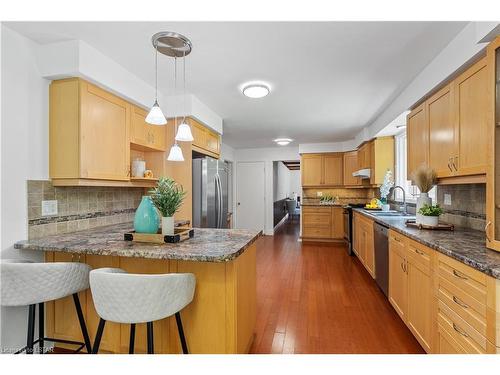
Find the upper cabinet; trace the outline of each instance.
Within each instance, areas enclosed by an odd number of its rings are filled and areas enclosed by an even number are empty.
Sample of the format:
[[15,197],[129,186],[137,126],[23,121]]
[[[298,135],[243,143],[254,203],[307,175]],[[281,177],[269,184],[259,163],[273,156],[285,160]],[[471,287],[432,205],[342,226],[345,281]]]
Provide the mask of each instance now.
[[303,154],[301,158],[301,166],[302,186],[304,187],[331,186],[343,186],[343,153],[326,153],[324,154]]
[[488,161],[487,153],[481,151],[488,142],[488,122],[491,112],[491,103],[488,99],[488,78],[487,59],[483,58],[454,80],[455,106],[455,113],[458,130],[458,151],[456,165],[459,173],[463,175],[482,174],[486,172]]
[[220,136],[215,132],[209,129],[194,119],[188,119],[192,132],[194,140],[192,141],[193,150],[219,159],[220,153]]
[[363,169],[369,169],[371,166],[372,146],[372,142],[365,142],[358,150],[358,158],[357,156],[358,164],[358,170]]
[[428,166],[429,162],[429,129],[426,114],[426,108],[425,103],[412,110],[407,116],[407,126],[406,130],[407,134],[407,178],[409,179],[414,170],[421,165],[425,165]]
[[394,137],[390,136],[385,137],[379,137],[369,142],[369,147],[370,155],[369,160],[370,162],[369,167],[371,171],[370,182],[371,185],[382,185],[387,170],[391,170],[394,176],[395,167],[394,148],[395,146],[394,141]]
[[344,171],[343,181],[345,186],[356,186],[361,184],[361,181],[359,177],[353,177],[353,173],[358,170],[358,150],[353,151],[345,152],[343,156],[343,173]]
[[430,97],[423,103],[411,111],[407,118],[407,173],[409,179],[414,170],[422,164],[430,166],[436,171],[438,178],[445,178],[478,175],[485,175],[488,161],[486,152],[481,152],[488,141],[488,121],[491,111],[491,104],[488,86],[488,77],[487,58],[482,58]]
[[[488,77],[487,92],[491,95],[490,107],[486,109],[489,114],[487,131],[489,163],[487,171],[486,196],[486,211],[487,219],[486,230],[487,246],[492,249],[500,251],[500,148],[500,37],[497,37],[487,48]],[[482,147],[478,152],[485,153]]]
[[131,125],[130,140],[131,144],[138,146],[142,148],[161,151],[165,151],[166,147],[166,126],[161,126],[148,124],[145,120],[148,113],[142,108],[132,105],[132,112]]
[[426,101],[426,109],[428,120],[430,144],[429,155],[430,162],[438,177],[448,177],[456,172],[456,160],[458,156],[456,152],[456,144],[458,137],[453,111],[454,98],[453,97],[453,85],[449,84],[435,94]]
[[129,180],[130,160],[129,133],[131,112],[129,103],[87,82],[76,78],[54,81],[50,86],[49,134],[49,174],[52,179],[61,180],[73,180],[77,179],[123,181]]

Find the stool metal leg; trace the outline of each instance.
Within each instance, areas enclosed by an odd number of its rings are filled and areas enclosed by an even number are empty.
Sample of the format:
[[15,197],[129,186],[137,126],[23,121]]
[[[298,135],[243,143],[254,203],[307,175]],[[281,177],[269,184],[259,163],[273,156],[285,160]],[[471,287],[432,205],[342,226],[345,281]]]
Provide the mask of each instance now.
[[97,330],[95,339],[92,352],[93,354],[97,354],[99,349],[100,344],[104,328],[106,322],[105,320],[101,318],[99,322],[98,328]]
[[73,298],[79,322],[84,340],[85,346],[88,354],[92,353],[92,348],[89,335],[87,329],[85,321],[83,315],[79,298],[77,293],[73,293]]
[[135,336],[135,332],[136,324],[134,323],[130,325],[130,333],[129,350],[129,354],[134,354]]
[[33,305],[29,305],[28,318],[28,323],[27,342],[27,346],[26,353],[29,354],[33,354],[34,338],[35,322],[36,304],[31,304]]
[[178,311],[175,315],[179,335],[183,352],[183,354],[189,354],[186,341],[182,324],[181,317],[179,312]]
[[147,322],[147,348],[148,354],[154,354],[154,346],[153,327],[153,322]]
[[43,302],[38,304],[39,308],[39,353],[42,354],[44,353],[44,340],[45,336],[44,325],[44,304]]

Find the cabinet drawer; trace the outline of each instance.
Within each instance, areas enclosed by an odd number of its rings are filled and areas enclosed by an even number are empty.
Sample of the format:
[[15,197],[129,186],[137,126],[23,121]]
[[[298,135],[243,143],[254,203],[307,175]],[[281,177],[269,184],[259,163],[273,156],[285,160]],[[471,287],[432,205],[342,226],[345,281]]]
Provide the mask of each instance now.
[[389,230],[389,240],[391,240],[395,242],[396,244],[400,244],[401,246],[405,246],[407,241],[407,237],[396,232],[392,230]]
[[440,277],[439,279],[438,296],[439,301],[447,305],[450,309],[464,320],[483,336],[487,336],[486,310],[486,306],[482,305],[446,280]]
[[469,325],[468,323],[452,310],[443,302],[439,300],[438,305],[438,322],[439,326],[446,330],[466,351],[468,353],[476,354],[486,353],[488,345],[486,338]]
[[407,242],[407,247],[408,251],[407,253],[409,258],[423,266],[426,270],[430,272],[431,268],[431,261],[433,250],[428,248],[425,246],[412,240],[408,239]]
[[331,207],[327,207],[311,206],[302,206],[302,212],[303,214],[312,213],[322,213],[330,215],[331,213]]
[[306,226],[319,227],[331,227],[331,214],[329,213],[308,213],[303,215],[303,224],[306,228]]
[[330,238],[331,236],[331,232],[330,227],[304,227],[303,230],[302,236],[308,238]]
[[448,281],[485,306],[487,302],[486,297],[487,288],[486,285],[486,275],[448,257],[441,254],[439,254],[438,269],[438,276]]
[[467,354],[466,352],[458,343],[448,332],[445,328],[438,324],[438,343],[437,354]]

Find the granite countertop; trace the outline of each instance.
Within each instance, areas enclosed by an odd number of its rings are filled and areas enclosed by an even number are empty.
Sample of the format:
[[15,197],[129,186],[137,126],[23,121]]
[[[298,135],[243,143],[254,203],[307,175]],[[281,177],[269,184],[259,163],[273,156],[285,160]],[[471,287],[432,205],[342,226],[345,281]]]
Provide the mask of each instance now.
[[481,231],[458,227],[453,231],[420,230],[416,228],[406,226],[405,222],[409,217],[378,217],[360,208],[354,208],[353,210],[362,214],[414,240],[440,252],[495,278],[500,280],[500,253],[486,247],[486,240],[485,233]]
[[106,255],[111,256],[181,260],[204,262],[224,262],[233,260],[243,253],[251,244],[255,242],[262,233],[258,231],[227,229],[195,228],[193,238],[174,244],[159,244],[124,241],[124,233],[131,231],[133,227],[133,223],[121,223],[82,231],[36,239],[17,242],[14,247],[18,249],[45,251],[57,251],[78,254]]

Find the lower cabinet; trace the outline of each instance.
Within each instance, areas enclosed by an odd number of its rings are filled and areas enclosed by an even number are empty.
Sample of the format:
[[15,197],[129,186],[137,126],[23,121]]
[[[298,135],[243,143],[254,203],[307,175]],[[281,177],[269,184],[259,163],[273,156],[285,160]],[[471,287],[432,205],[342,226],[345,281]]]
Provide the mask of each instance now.
[[354,238],[353,243],[353,249],[361,262],[374,279],[376,272],[375,267],[374,240],[373,225],[372,220],[358,213],[354,213],[353,220],[353,234]]
[[431,266],[433,251],[398,233],[390,230],[389,235],[389,301],[399,315],[427,353],[432,352],[433,348],[433,288]]
[[324,207],[320,206],[302,206],[302,238],[305,240],[309,240],[338,241],[343,240],[344,233],[343,208],[339,207],[334,207],[328,206]]
[[487,354],[500,352],[500,337],[497,333],[497,320],[500,321],[498,301],[500,281],[421,244],[397,232],[389,230],[389,301],[426,352],[441,354]]

